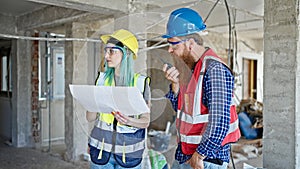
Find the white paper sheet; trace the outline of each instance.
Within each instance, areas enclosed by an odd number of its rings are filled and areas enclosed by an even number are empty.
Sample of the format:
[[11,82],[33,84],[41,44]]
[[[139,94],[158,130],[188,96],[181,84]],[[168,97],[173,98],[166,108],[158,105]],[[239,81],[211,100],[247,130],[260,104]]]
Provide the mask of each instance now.
[[150,112],[149,108],[144,100],[142,95],[138,88],[134,87],[117,87],[105,86],[83,85],[69,85],[70,90],[73,97],[87,110],[91,112],[97,112],[110,113],[113,111],[118,111],[126,115],[135,115],[143,113]]

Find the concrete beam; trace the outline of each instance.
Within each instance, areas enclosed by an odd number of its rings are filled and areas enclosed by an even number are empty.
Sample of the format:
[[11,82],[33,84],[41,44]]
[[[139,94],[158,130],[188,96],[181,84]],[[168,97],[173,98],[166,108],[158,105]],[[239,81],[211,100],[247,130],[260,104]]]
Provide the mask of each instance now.
[[0,14],[0,32],[4,34],[15,34],[16,32],[16,18],[12,16],[8,16],[6,15]]
[[152,0],[148,1],[142,0],[134,0],[134,3],[142,3],[147,5],[148,6],[155,6],[160,8],[173,6],[180,5],[188,3],[193,3],[198,1],[196,0]]
[[[50,27],[54,27],[70,22],[74,21],[79,20],[83,18],[87,19],[87,17],[96,15],[88,12],[71,9],[64,8],[60,7],[48,6],[44,8],[31,13],[27,14],[17,17],[17,24],[18,30],[24,30],[41,28],[45,27],[49,28]],[[104,16],[100,15],[96,16],[99,18]],[[95,19],[95,17],[92,18]]]
[[27,0],[29,1],[44,4],[56,6],[60,6],[61,7],[74,9],[84,11],[101,14],[110,15],[117,13],[128,13],[128,1],[126,0],[111,1],[103,0],[96,0],[98,1],[92,0]]

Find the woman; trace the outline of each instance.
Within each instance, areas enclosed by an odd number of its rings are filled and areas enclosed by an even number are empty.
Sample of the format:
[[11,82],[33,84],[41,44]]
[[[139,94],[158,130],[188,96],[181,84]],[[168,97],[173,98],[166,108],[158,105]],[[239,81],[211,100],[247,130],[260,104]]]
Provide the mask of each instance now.
[[[95,125],[91,133],[89,140],[89,145],[91,160],[91,169],[120,169],[125,168],[140,169],[144,148],[145,150],[145,130],[148,126],[150,121],[150,112],[141,112],[140,115],[132,116],[127,116],[122,112],[112,112],[111,114],[98,112],[87,112],[86,117],[89,122],[95,121]],[[105,51],[105,72],[99,74],[95,85],[114,86],[130,86],[138,87],[143,95],[148,107],[150,104],[150,89],[149,85],[150,81],[149,77],[146,77],[139,74],[135,74],[133,70],[133,59],[136,59],[138,50],[138,43],[136,37],[129,31],[121,29],[116,31],[110,35],[105,35],[101,36],[101,40],[106,44]]]

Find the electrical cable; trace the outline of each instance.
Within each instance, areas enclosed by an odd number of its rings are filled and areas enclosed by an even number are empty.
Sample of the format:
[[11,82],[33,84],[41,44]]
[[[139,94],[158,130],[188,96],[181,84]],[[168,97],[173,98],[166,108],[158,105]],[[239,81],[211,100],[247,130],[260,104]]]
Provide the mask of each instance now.
[[[155,26],[164,21],[168,19],[169,16],[167,14],[166,16],[162,18],[158,21],[153,24],[146,27],[146,31],[147,30]],[[183,6],[186,8],[190,8],[198,4],[201,0],[197,1],[196,1],[192,3],[189,5]]]
[[217,0],[214,4],[213,6],[206,17],[203,22],[206,23],[206,21],[210,15],[213,10],[216,6],[218,4],[219,0]]
[[[228,0],[224,0],[227,12],[228,18],[229,33],[228,31],[229,38],[229,42],[228,53],[228,65],[230,68],[231,64],[231,39],[232,33],[231,20],[231,16],[229,8],[227,1]],[[230,144],[230,154],[233,167],[233,169],[236,169],[235,166],[233,158],[232,149]]]
[[229,7],[227,1],[228,0],[224,0],[227,12],[228,18],[229,32],[229,40],[228,55],[228,64],[229,68],[231,65],[230,60],[231,62],[231,33],[232,35],[231,30],[231,17]]
[[4,34],[0,34],[0,37],[14,39],[31,40],[48,41],[75,41],[92,42],[101,42],[101,41],[96,39],[80,38],[59,38],[55,37],[57,38],[41,37],[36,37],[20,36]]
[[233,167],[233,169],[236,169],[235,166],[233,159],[232,146],[231,144],[230,147],[230,154]]
[[236,11],[234,8],[232,13],[233,17],[233,22],[232,26],[233,42],[233,56],[234,60],[233,64],[237,64],[237,38],[236,23]]
[[[259,19],[263,20],[263,15],[257,14],[254,12],[252,12],[246,9],[242,8],[232,5],[230,5],[231,10],[232,9],[235,9],[241,12],[254,17],[256,18],[260,18]],[[202,0],[204,1],[212,3],[214,3],[215,0]],[[221,1],[220,3],[223,5],[223,4]]]
[[[88,42],[92,42],[103,43],[100,40],[84,38],[58,38],[40,37],[35,37],[23,36],[19,36],[4,34],[0,34],[0,37],[12,39],[28,40],[37,41],[35,40],[42,41],[48,41],[46,42],[55,41],[75,41]],[[168,46],[168,44],[157,45],[156,43],[156,45],[149,47],[141,49],[140,50],[139,52],[145,52],[154,49],[162,48],[163,47]]]
[[[233,60],[234,58],[233,65],[233,70],[235,81],[235,86],[234,93],[236,90],[236,86],[239,86],[241,81],[240,76],[239,68],[239,64],[237,58],[237,54],[238,48],[237,50],[238,43],[237,36],[236,25],[235,27],[236,23],[236,11],[238,10],[234,9],[233,10],[232,14],[233,16],[233,24],[232,28],[233,34],[233,42],[234,40],[233,47],[233,53],[234,51]],[[236,93],[234,95],[237,102],[235,103],[239,104],[240,103],[240,99],[238,97]]]

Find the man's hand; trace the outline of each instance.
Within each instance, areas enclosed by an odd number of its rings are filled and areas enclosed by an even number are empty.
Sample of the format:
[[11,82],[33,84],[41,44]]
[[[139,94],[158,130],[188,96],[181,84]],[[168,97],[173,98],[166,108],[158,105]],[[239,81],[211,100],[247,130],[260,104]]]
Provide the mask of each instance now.
[[173,66],[174,67],[168,68],[168,65],[166,64],[164,64],[163,69],[164,73],[165,71],[165,76],[167,80],[169,80],[172,84],[172,89],[175,94],[177,94],[179,90],[179,74],[180,74],[178,70],[179,69],[175,69],[177,68]]
[[194,169],[204,169],[203,159],[205,158],[205,157],[201,155],[196,152],[194,152],[194,153],[191,158],[191,159],[186,162],[188,164]]

